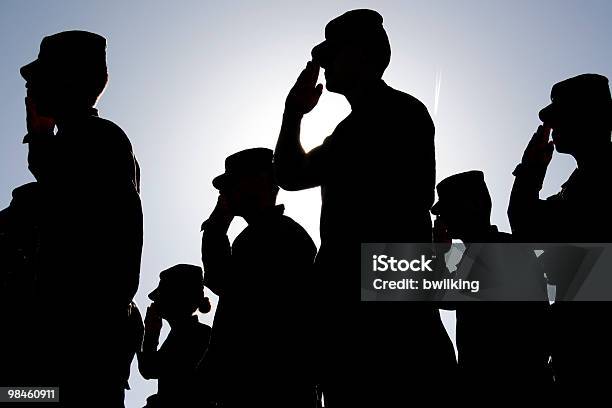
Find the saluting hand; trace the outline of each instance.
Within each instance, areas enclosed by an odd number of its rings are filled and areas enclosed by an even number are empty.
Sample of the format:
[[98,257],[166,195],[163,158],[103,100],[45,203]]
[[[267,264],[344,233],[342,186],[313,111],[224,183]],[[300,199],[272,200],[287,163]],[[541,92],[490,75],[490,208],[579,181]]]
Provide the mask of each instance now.
[[159,335],[162,327],[162,319],[160,314],[156,305],[154,301],[147,309],[144,321],[145,332],[149,334],[155,334]]
[[27,130],[28,134],[52,134],[55,126],[55,122],[53,118],[42,116],[38,113],[35,102],[29,97],[25,97],[26,113],[26,120]]
[[525,149],[522,160],[522,163],[530,167],[540,168],[545,170],[549,164],[552,158],[554,149],[554,144],[550,139],[550,127],[544,125],[540,125]]
[[232,212],[226,196],[223,192],[220,192],[216,205],[209,217],[209,220],[221,226],[226,229],[228,229],[235,215]]
[[295,84],[287,96],[285,107],[286,112],[302,115],[309,113],[317,104],[322,93],[324,85],[316,83],[319,75],[319,66],[311,61],[309,61],[304,69],[299,75]]

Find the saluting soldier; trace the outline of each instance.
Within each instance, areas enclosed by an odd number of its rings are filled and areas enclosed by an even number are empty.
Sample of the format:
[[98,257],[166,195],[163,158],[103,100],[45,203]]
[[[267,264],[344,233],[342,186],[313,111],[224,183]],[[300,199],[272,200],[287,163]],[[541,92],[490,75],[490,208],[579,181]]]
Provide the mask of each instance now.
[[[555,84],[551,92],[551,104],[540,111],[539,116],[543,123],[534,134],[525,151],[521,162],[514,171],[515,179],[508,212],[513,232],[516,238],[524,242],[543,242],[577,243],[612,242],[612,190],[609,185],[612,174],[612,101],[607,77],[595,74],[583,74]],[[552,343],[552,361],[559,400],[566,401],[569,396],[583,401],[610,401],[608,389],[612,371],[611,332],[608,324],[611,308],[604,302],[570,302],[572,297],[568,290],[571,285],[580,286],[577,268],[560,267],[546,270],[549,281],[557,287],[556,302],[552,307],[554,332]],[[558,193],[543,201],[539,196],[543,181],[555,149],[559,153],[571,155],[577,161],[577,167]],[[550,256],[563,258],[572,263],[577,259],[563,251]]]
[[552,382],[552,372],[549,367],[550,347],[546,341],[549,319],[549,307],[544,274],[540,268],[533,268],[537,258],[531,248],[515,244],[512,235],[498,230],[490,221],[492,202],[482,171],[472,170],[447,177],[437,185],[438,201],[430,211],[438,217],[434,224],[434,241],[447,244],[435,246],[449,251],[452,239],[462,240],[466,249],[456,271],[449,276],[463,276],[479,282],[479,293],[470,294],[470,299],[445,304],[456,311],[456,340],[458,352],[458,382],[461,390],[471,390],[464,401],[477,406],[485,406],[500,395],[504,395],[505,401],[517,401],[527,395],[534,401],[549,401]]
[[[449,375],[455,365],[453,348],[441,322],[438,310],[430,304],[407,304],[359,303],[356,283],[359,278],[360,242],[431,242],[431,221],[429,213],[434,197],[435,175],[434,124],[425,106],[417,98],[388,86],[382,77],[390,61],[391,48],[381,15],[373,10],[350,10],[329,22],[325,28],[325,40],[311,51],[312,57],[287,96],[281,129],[275,152],[276,174],[281,187],[290,191],[321,187],[322,202],[320,227],[321,247],[316,260],[318,291],[322,297],[320,304],[322,379],[326,406],[330,407],[360,404],[380,406],[396,405],[412,400],[404,391],[403,383],[418,389],[434,385],[430,378]],[[306,153],[300,142],[300,127],[304,116],[314,109],[323,91],[323,84],[316,84],[320,68],[325,69],[326,90],[346,96],[352,111],[319,146]],[[371,357],[372,353],[384,350],[397,352],[393,359]]]
[[14,213],[26,214],[25,219],[35,223],[36,236],[35,275],[35,308],[41,317],[35,326],[37,345],[32,351],[39,357],[37,365],[30,368],[31,376],[40,384],[60,386],[62,403],[67,406],[89,404],[94,397],[97,403],[107,406],[123,406],[126,356],[124,341],[130,319],[131,301],[138,287],[142,241],[142,213],[139,194],[139,170],[130,141],[120,127],[108,120],[100,118],[94,107],[107,83],[106,40],[100,35],[84,31],[66,31],[46,37],[41,42],[38,58],[20,69],[21,74],[26,81],[27,134],[23,142],[29,145],[28,165],[36,180],[26,201],[16,195],[12,205]]
[[[158,379],[158,392],[147,399],[147,408],[164,407],[187,407],[198,406],[199,395],[202,391],[196,384],[196,370],[208,347],[211,330],[209,326],[200,323],[195,312],[208,313],[210,309],[209,299],[204,296],[203,276],[201,267],[187,264],[179,264],[160,272],[160,285],[148,296],[153,302],[146,312],[142,349],[138,354],[138,364],[140,372],[145,379]],[[170,332],[162,345],[158,347],[163,318],[170,324]]]
[[[230,156],[225,160],[225,173],[215,178],[212,185],[219,190],[218,203],[208,219],[203,223],[202,256],[205,272],[205,285],[220,297],[213,328],[210,347],[201,367],[207,373],[203,385],[211,391],[211,398],[227,407],[265,406],[270,407],[313,407],[315,403],[315,390],[311,364],[311,334],[315,329],[312,308],[318,299],[311,289],[312,269],[316,248],[308,233],[296,222],[284,214],[284,206],[276,203],[278,188],[274,180],[272,169],[272,150],[264,148],[246,149]],[[243,217],[248,225],[230,245],[227,235],[229,226],[235,216]]]

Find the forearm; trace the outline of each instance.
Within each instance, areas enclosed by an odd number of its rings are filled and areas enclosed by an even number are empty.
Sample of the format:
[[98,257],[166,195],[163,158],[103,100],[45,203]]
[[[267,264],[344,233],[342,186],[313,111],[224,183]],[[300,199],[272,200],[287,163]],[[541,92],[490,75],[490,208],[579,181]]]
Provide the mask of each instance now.
[[213,219],[209,219],[203,223],[202,228],[203,233],[202,240],[202,260],[204,268],[204,273],[205,285],[219,296],[223,291],[223,275],[228,273],[231,266],[231,248],[227,234],[227,226],[221,225]]
[[520,164],[514,171],[515,179],[512,189],[508,210],[508,214],[513,233],[519,236],[527,234],[531,235],[528,230],[537,226],[533,224],[547,215],[541,213],[540,208],[542,203],[539,196],[540,191],[542,187],[546,169],[536,168],[528,166],[524,164]]
[[300,173],[304,170],[306,159],[306,154],[300,142],[300,134],[302,115],[286,110],[284,114],[281,129],[274,153],[274,163],[277,180],[280,186],[288,190],[292,189],[300,177]]
[[158,353],[157,349],[159,342],[159,332],[155,331],[145,331],[142,347],[142,350],[137,353],[138,365],[139,370],[142,376],[147,379],[159,378],[159,370]]

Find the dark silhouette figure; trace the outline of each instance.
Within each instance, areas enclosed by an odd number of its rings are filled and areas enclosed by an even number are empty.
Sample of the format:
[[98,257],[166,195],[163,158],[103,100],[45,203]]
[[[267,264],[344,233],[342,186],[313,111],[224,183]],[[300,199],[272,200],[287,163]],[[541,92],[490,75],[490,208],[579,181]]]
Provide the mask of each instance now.
[[[282,125],[275,152],[275,168],[280,187],[290,191],[320,186],[322,195],[320,232],[322,244],[316,261],[320,325],[322,386],[327,407],[350,404],[384,406],[410,401],[416,397],[405,392],[406,383],[415,389],[440,383],[431,379],[445,377],[456,364],[452,345],[442,325],[438,311],[432,304],[359,302],[357,291],[360,242],[431,242],[431,222],[429,211],[434,199],[435,171],[434,126],[425,106],[414,97],[389,87],[381,78],[390,60],[390,45],[379,13],[371,10],[352,10],[334,19],[325,28],[325,40],[312,50],[312,60],[301,73],[286,100]],[[320,67],[324,69],[327,90],[345,95],[353,110],[320,145],[306,154],[300,143],[300,126],[303,116],[315,108],[324,87],[317,83]],[[393,352],[393,358],[378,356],[383,350]]]
[[[148,297],[154,302],[148,307],[145,319],[145,330],[142,350],[138,354],[138,364],[140,372],[145,379],[158,379],[158,392],[147,399],[147,408],[180,406],[185,407],[195,406],[201,390],[196,387],[196,370],[208,346],[211,332],[210,327],[199,322],[197,316],[193,314],[198,310],[207,314],[210,310],[210,300],[204,296],[204,287],[202,270],[199,266],[179,264],[161,272],[159,285]],[[158,348],[162,319],[167,320],[171,328],[170,332],[161,347]]]
[[[539,116],[543,123],[528,144],[521,162],[514,171],[515,179],[508,212],[514,236],[525,242],[612,242],[612,191],[608,185],[612,172],[612,145],[610,139],[612,127],[612,102],[607,78],[594,74],[585,74],[554,84],[551,93],[552,103],[540,111]],[[549,281],[557,286],[556,302],[552,307],[553,320],[552,361],[559,399],[576,398],[602,403],[609,400],[608,384],[612,378],[611,332],[608,324],[611,308],[607,303],[587,302],[567,302],[566,289],[575,277],[562,268],[546,270]],[[539,195],[548,165],[555,149],[560,153],[569,154],[576,159],[577,168],[563,185],[561,191],[545,200],[540,200]],[[552,140],[548,139],[552,128]]]
[[39,237],[38,230],[38,220],[33,216],[40,197],[36,183],[29,183],[13,190],[11,205],[0,212],[0,323],[5,329],[0,337],[0,385],[25,384],[35,380],[31,369],[38,366],[40,356],[36,353],[38,340],[31,319],[37,315],[36,282],[36,256]]
[[[490,223],[492,203],[482,171],[469,171],[451,176],[440,182],[437,187],[439,200],[432,208],[432,213],[438,216],[434,225],[434,242],[446,243],[445,250],[450,250],[451,239],[458,239],[464,242],[467,248],[458,270],[466,256],[473,262],[468,278],[480,282],[480,293],[473,297],[478,300],[455,302],[452,308],[456,310],[456,338],[458,353],[460,390],[471,390],[465,401],[477,406],[498,405],[494,402],[503,395],[505,402],[513,401],[517,402],[529,395],[529,401],[545,401],[552,385],[552,373],[547,365],[550,354],[546,340],[549,308],[544,273],[534,274],[532,269],[519,267],[535,263],[535,254],[527,247],[504,245],[514,242],[511,235],[500,231]],[[502,244],[481,249],[477,254],[471,255],[472,243]],[[512,270],[505,270],[504,265],[513,265]]]
[[[315,403],[315,390],[310,368],[312,343],[310,336],[315,327],[311,309],[317,300],[311,290],[311,271],[317,249],[307,232],[296,222],[283,214],[284,205],[276,205],[276,197],[279,190],[272,175],[272,151],[263,147],[242,151],[228,157],[225,162],[225,173],[215,178],[212,183],[220,192],[218,203],[208,219],[203,223],[202,256],[205,272],[205,285],[220,296],[213,329],[210,348],[203,362],[204,384],[213,394],[212,399],[226,407],[264,406],[269,407],[313,407]],[[237,237],[231,247],[227,235],[228,228],[234,216],[242,216],[249,224]]]
[[[29,283],[19,288],[33,293],[28,330],[7,332],[12,342],[26,344],[27,350],[19,353],[9,350],[24,373],[22,385],[59,385],[64,406],[82,406],[95,395],[97,403],[106,406],[123,406],[126,339],[129,334],[131,302],[138,287],[142,241],[142,213],[138,189],[139,169],[128,138],[117,125],[99,117],[94,106],[106,85],[108,76],[105,58],[106,40],[97,34],[81,31],[68,31],[45,37],[41,43],[38,59],[21,68],[21,74],[26,81],[27,134],[23,142],[29,145],[28,165],[37,182],[15,189],[12,202],[7,211],[11,251],[21,256],[17,265],[13,265],[10,273],[28,272],[11,280]],[[26,367],[20,357],[26,354],[33,357]],[[13,311],[21,309],[22,302],[7,305]],[[32,323],[33,315],[42,317]]]

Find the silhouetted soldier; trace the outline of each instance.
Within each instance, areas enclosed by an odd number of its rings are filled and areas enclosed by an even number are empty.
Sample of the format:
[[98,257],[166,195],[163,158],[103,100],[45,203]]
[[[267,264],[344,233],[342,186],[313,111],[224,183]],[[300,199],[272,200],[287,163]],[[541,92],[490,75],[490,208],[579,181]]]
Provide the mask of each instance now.
[[[323,354],[324,392],[326,405],[346,404],[349,397],[357,397],[360,404],[375,403],[379,406],[413,399],[403,386],[410,383],[415,389],[430,384],[433,373],[439,378],[456,365],[452,345],[442,325],[437,309],[428,304],[369,303],[359,304],[357,292],[359,269],[359,244],[369,242],[431,242],[431,220],[428,212],[433,203],[435,178],[434,126],[425,106],[414,97],[389,87],[381,78],[390,60],[390,45],[379,14],[371,10],[352,10],[329,22],[325,29],[326,40],[312,50],[313,61],[308,63],[287,97],[281,130],[275,153],[276,174],[281,187],[287,190],[299,190],[321,186],[322,200],[320,231],[322,244],[316,261],[318,292],[322,294],[320,317]],[[325,68],[326,89],[345,96],[353,110],[321,145],[306,153],[300,143],[300,126],[303,116],[315,108],[324,87],[317,83],[319,67]],[[375,353],[383,350],[396,353],[391,359]]]
[[[255,148],[239,152],[228,157],[225,162],[225,173],[215,178],[212,183],[220,192],[218,203],[208,219],[203,224],[202,255],[205,271],[205,285],[220,296],[213,329],[210,348],[202,367],[209,375],[205,385],[217,394],[216,399],[226,407],[266,406],[271,407],[313,407],[315,402],[314,384],[311,376],[310,333],[313,329],[312,306],[317,300],[310,291],[312,277],[310,273],[317,249],[307,232],[293,220],[283,214],[285,206],[276,204],[278,189],[272,174],[272,150],[263,148]],[[228,228],[234,216],[242,216],[249,224],[236,238],[231,247],[227,235]]]
[[[473,300],[459,301],[453,304],[456,314],[456,338],[458,353],[460,390],[469,390],[465,400],[473,405],[480,406],[496,405],[494,401],[502,396],[506,402],[517,399],[524,400],[526,396],[532,401],[544,401],[552,384],[552,373],[548,368],[549,351],[546,339],[549,310],[544,273],[534,274],[529,265],[535,264],[535,255],[530,249],[511,244],[513,240],[510,234],[499,232],[496,226],[490,223],[492,204],[482,171],[470,171],[449,176],[437,185],[439,200],[432,208],[432,213],[438,216],[434,225],[434,241],[448,244],[445,250],[449,250],[452,238],[465,242],[466,248],[463,259],[467,258],[472,262],[467,279],[479,281],[481,292],[473,295]],[[489,247],[477,248],[475,253],[470,252],[474,243],[479,247],[481,243],[490,243]]]
[[[204,296],[204,288],[202,270],[199,266],[179,264],[161,272],[159,286],[148,296],[153,302],[147,310],[145,321],[145,332],[142,351],[138,353],[139,371],[145,379],[158,379],[158,393],[147,399],[147,407],[186,407],[195,406],[196,398],[201,391],[196,385],[196,370],[208,346],[211,332],[210,327],[199,322],[195,312],[208,313],[210,309],[209,299]],[[170,325],[170,333],[160,348],[158,348],[162,319],[167,320]]]
[[[612,170],[612,146],[610,140],[612,125],[612,105],[607,78],[594,74],[583,74],[555,84],[551,92],[552,103],[539,112],[542,123],[526,148],[521,162],[514,171],[515,179],[508,212],[514,236],[525,242],[612,242],[612,191],[609,186]],[[566,302],[566,290],[575,276],[564,274],[557,274],[558,270],[546,270],[549,281],[557,286],[556,303],[552,306],[554,330],[552,360],[559,398],[563,400],[572,397],[603,403],[610,400],[608,391],[612,365],[612,335],[608,324],[611,308],[607,303],[585,302]],[[538,197],[554,148],[560,153],[570,154],[576,159],[577,168],[562,186],[561,192],[543,201]],[[552,142],[548,138],[552,128]]]
[[93,399],[103,406],[123,406],[125,354],[125,330],[129,329],[130,305],[138,286],[142,240],[142,214],[138,189],[138,168],[129,139],[117,125],[99,117],[93,107],[104,89],[108,78],[105,57],[106,40],[97,34],[81,31],[68,31],[45,37],[41,43],[38,59],[20,69],[27,88],[26,102],[28,133],[23,141],[29,144],[28,165],[38,182],[29,187],[31,193],[23,202],[14,194],[11,212],[26,214],[25,219],[35,224],[35,306],[44,317],[36,320],[37,347],[31,350],[37,355],[38,364],[30,369],[31,377],[37,384],[60,385],[62,404],[84,406]]
[[0,212],[0,324],[6,328],[0,338],[0,384],[27,384],[37,379],[33,376],[32,368],[38,366],[40,357],[35,351],[38,346],[37,333],[32,324],[31,318],[39,312],[36,293],[36,257],[39,239],[38,226],[35,210],[39,202],[37,183],[29,183],[13,190],[11,205]]

